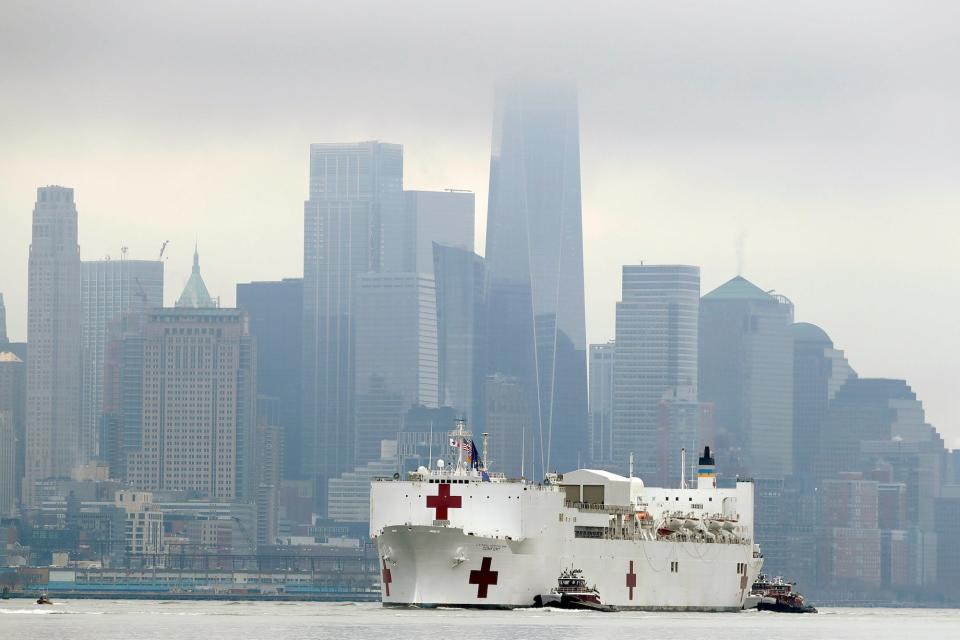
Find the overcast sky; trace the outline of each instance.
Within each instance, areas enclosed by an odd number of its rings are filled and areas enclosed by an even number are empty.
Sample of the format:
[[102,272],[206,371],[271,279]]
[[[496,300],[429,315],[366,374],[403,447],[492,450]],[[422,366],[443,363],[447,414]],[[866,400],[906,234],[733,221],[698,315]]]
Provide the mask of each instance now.
[[226,305],[234,304],[236,282],[302,275],[302,204],[307,195],[308,143],[376,139],[404,144],[407,188],[466,188],[477,192],[478,251],[483,248],[494,83],[498,75],[520,71],[566,75],[579,83],[588,338],[595,342],[611,339],[622,264],[643,261],[699,264],[704,293],[736,274],[740,242],[744,276],[793,299],[798,319],[823,326],[862,376],[907,378],[950,446],[960,446],[960,300],[960,221],[960,2],[939,2],[556,2],[47,2],[1,1],[0,6],[0,290],[5,294],[11,339],[26,339],[26,285],[31,213],[37,185],[60,184],[75,188],[83,259],[118,258],[125,244],[131,258],[154,258],[167,239],[166,302],[173,302],[187,278],[195,238],[207,287]]

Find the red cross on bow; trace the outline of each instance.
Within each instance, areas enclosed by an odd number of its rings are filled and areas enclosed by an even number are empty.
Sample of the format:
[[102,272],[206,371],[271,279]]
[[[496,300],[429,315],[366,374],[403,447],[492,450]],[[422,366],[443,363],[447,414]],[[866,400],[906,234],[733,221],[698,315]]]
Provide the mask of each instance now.
[[629,570],[626,576],[626,586],[629,590],[629,599],[633,601],[634,590],[637,585],[637,576],[634,571],[634,562],[630,560],[629,565]]
[[385,558],[382,561],[382,580],[384,584],[386,596],[390,596],[390,585],[392,582],[392,575],[391,570],[387,567]]
[[426,507],[436,509],[436,520],[448,520],[448,509],[455,508],[461,508],[462,500],[462,496],[452,496],[450,493],[451,488],[449,483],[441,483],[438,488],[438,495],[434,496],[427,496],[426,501]]
[[486,598],[488,594],[488,587],[491,585],[496,585],[498,580],[498,571],[491,571],[492,557],[482,557],[481,570],[471,570],[469,577],[469,584],[474,584],[478,585],[477,594],[477,598]]

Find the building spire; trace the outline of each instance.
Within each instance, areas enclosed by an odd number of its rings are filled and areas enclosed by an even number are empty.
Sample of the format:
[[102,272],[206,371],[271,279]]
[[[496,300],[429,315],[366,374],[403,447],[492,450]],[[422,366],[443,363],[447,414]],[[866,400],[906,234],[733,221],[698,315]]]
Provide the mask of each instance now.
[[199,261],[198,247],[195,243],[195,248],[192,272],[181,294],[176,303],[175,307],[198,308],[212,308],[216,306],[206,287],[200,272]]
[[6,317],[5,306],[2,292],[0,292],[0,347],[5,346],[8,342],[6,327]]

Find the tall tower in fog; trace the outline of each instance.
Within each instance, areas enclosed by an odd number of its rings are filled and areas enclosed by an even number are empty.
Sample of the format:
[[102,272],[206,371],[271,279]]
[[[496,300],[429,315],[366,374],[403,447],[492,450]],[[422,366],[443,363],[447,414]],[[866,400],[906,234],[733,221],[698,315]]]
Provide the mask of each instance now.
[[527,425],[517,425],[516,446],[520,446],[520,426],[530,430],[540,452],[535,462],[550,469],[569,470],[588,457],[587,426],[587,391],[578,116],[576,92],[569,86],[513,83],[498,87],[493,132],[486,241],[489,317],[489,373],[516,377],[527,391],[529,417]]
[[315,480],[320,512],[325,512],[326,480],[352,467],[354,460],[354,304],[358,275],[372,271],[402,271],[405,245],[395,241],[403,237],[402,146],[377,142],[362,142],[351,144],[313,144],[310,148],[310,198],[305,204],[304,227],[303,340],[303,473]]
[[79,461],[81,402],[80,279],[81,275],[78,240],[78,216],[74,201],[73,189],[57,186],[39,187],[34,211],[28,272],[28,350],[24,501],[28,506],[35,503],[35,482],[46,478],[67,476]]

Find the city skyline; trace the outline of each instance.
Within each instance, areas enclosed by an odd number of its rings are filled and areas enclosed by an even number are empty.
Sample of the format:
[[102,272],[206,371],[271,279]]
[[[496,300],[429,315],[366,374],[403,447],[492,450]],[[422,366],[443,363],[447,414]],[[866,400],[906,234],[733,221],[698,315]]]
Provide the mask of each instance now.
[[[205,0],[177,11],[64,3],[57,8],[0,7],[0,75],[14,92],[0,107],[0,509],[0,571],[59,594],[69,570],[86,589],[114,571],[154,573],[154,588],[181,592],[193,572],[262,570],[259,595],[302,597],[285,586],[309,560],[311,583],[381,592],[383,601],[521,606],[555,579],[546,563],[577,567],[618,608],[725,609],[763,574],[784,577],[824,605],[960,604],[960,340],[956,340],[960,190],[959,79],[942,73],[960,41],[932,20],[960,24],[960,6],[917,14],[881,7],[795,7],[633,4],[606,17],[606,7],[534,0],[502,11],[435,2],[413,21],[407,8],[293,0],[268,10],[248,0]],[[362,581],[316,563],[355,555]],[[640,547],[670,561],[636,565]],[[449,571],[434,562],[435,551],[453,559]],[[679,546],[699,551],[676,562]],[[176,586],[157,571],[177,570]]]
[[[493,79],[509,66],[543,67],[547,56],[579,80],[580,90],[588,343],[611,339],[620,265],[640,262],[699,264],[706,292],[737,274],[738,240],[743,237],[743,275],[765,288],[788,292],[802,320],[822,325],[855,361],[863,376],[906,377],[924,400],[931,419],[954,447],[960,444],[960,402],[953,390],[960,345],[936,337],[950,334],[955,305],[946,294],[960,283],[960,266],[945,259],[956,246],[955,150],[960,133],[952,116],[960,86],[938,70],[957,45],[948,29],[957,8],[943,5],[920,15],[853,3],[830,13],[835,37],[817,37],[822,26],[814,16],[753,6],[750,31],[733,17],[746,8],[701,7],[697,21],[683,10],[647,5],[599,37],[583,10],[559,6],[556,23],[529,32],[535,8],[519,15],[514,28],[462,9],[440,11],[458,28],[429,35],[450,48],[450,56],[437,56],[374,26],[371,51],[313,83],[322,52],[305,48],[303,35],[320,23],[355,27],[361,12],[299,7],[266,24],[256,9],[233,13],[182,42],[173,57],[167,44],[178,27],[158,10],[139,18],[124,10],[89,7],[28,15],[12,10],[3,24],[1,65],[13,94],[32,98],[2,104],[4,146],[0,159],[0,288],[5,292],[11,340],[26,340],[26,262],[33,188],[57,183],[76,188],[84,224],[79,231],[83,259],[119,258],[123,244],[136,259],[156,259],[162,241],[169,239],[167,271],[170,292],[185,284],[194,240],[198,238],[206,260],[220,267],[209,283],[229,307],[235,282],[298,276],[305,155],[309,142],[379,139],[405,144],[407,189],[470,188],[477,196],[477,248],[483,253]],[[262,31],[286,72],[215,53],[236,50],[245,33]],[[83,24],[92,38],[69,28],[53,39],[38,35],[68,20]],[[925,35],[906,52],[890,49],[889,42],[916,31]],[[87,52],[68,72],[56,62],[77,48]],[[104,91],[83,91],[80,78],[93,70]],[[930,309],[923,331],[915,330],[913,308]],[[150,29],[117,30],[114,25],[149,19]],[[343,45],[351,29],[332,29],[333,47]],[[387,106],[372,96],[393,91],[400,97]],[[482,31],[477,40],[462,38],[466,23]],[[149,80],[159,75],[170,80],[162,91]],[[272,231],[261,234],[261,220],[269,218]]]

